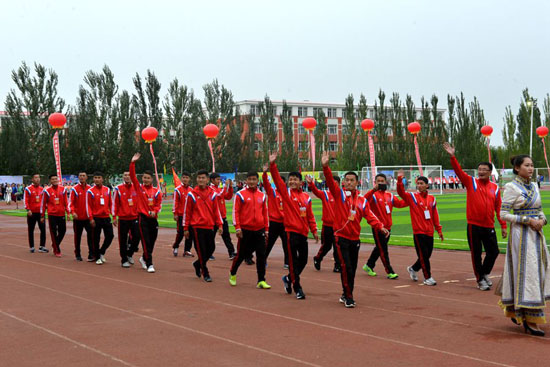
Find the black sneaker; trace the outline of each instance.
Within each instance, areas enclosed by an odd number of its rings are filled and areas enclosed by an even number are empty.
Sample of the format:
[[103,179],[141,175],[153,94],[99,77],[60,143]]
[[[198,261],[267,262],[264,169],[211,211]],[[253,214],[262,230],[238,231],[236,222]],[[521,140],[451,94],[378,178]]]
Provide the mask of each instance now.
[[339,298],[339,302],[343,304],[345,304],[346,300],[346,299],[345,295],[343,295]]
[[321,262],[319,258],[315,257],[313,257],[313,262],[314,266],[317,271],[320,271],[321,267]]
[[46,248],[41,246],[40,248],[39,246],[38,252],[41,253],[47,253],[50,251]]
[[305,294],[302,289],[299,289],[296,293],[296,298],[300,300],[304,299],[306,298]]
[[246,264],[249,265],[254,265],[255,263],[255,261],[251,258],[247,259],[245,259]]
[[236,254],[235,253],[231,253],[230,255],[229,253],[229,260],[233,260],[236,256]]
[[341,273],[341,268],[340,266],[335,264],[333,270],[334,273]]
[[80,255],[76,255],[75,259],[77,260],[75,261],[81,261],[79,262],[83,261],[82,257]]
[[31,252],[29,253],[35,253],[35,248],[34,247],[30,247],[29,251]]
[[195,269],[196,276],[199,278],[201,277],[201,269],[200,265],[198,261],[194,261],[196,262],[193,262],[193,266]]
[[96,258],[94,256],[90,255],[88,255],[87,262],[92,262],[96,261]]
[[208,275],[205,275],[204,277],[204,281],[207,282],[212,282],[212,278]]
[[288,275],[287,277],[286,275],[282,277],[282,280],[284,284],[284,288],[287,294],[291,294],[292,292],[292,288],[289,278],[288,280]]
[[346,298],[344,303],[346,308],[354,308],[356,305],[355,301],[352,299],[348,299]]
[[215,259],[215,258],[213,255],[209,257],[209,260],[214,261]]

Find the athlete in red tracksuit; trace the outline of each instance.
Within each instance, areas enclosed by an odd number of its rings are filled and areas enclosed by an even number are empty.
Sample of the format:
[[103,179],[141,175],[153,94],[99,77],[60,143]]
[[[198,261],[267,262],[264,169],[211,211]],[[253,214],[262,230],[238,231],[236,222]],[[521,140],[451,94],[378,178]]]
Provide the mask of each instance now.
[[208,269],[207,263],[215,250],[215,233],[213,229],[216,225],[221,236],[223,221],[220,212],[218,195],[212,187],[208,186],[208,172],[200,169],[197,173],[197,185],[188,193],[188,197],[185,203],[184,213],[182,222],[184,229],[184,234],[187,239],[190,238],[189,230],[193,230],[193,237],[195,244],[195,249],[199,259],[193,262],[196,274],[200,278],[202,274],[206,282],[212,282]]
[[137,178],[135,168],[135,162],[140,158],[140,154],[136,153],[133,157],[130,166],[130,177],[135,191],[137,195],[138,223],[143,250],[143,255],[139,260],[143,268],[150,273],[154,273],[155,269],[153,263],[153,252],[158,233],[158,213],[160,212],[162,204],[162,195],[160,188],[152,186],[153,180],[153,172],[149,171],[145,171],[142,177],[143,184],[140,184]]
[[[210,179],[211,183],[210,187],[217,193],[217,199],[219,203],[219,208],[222,218],[223,222],[222,231],[222,238],[225,245],[228,251],[229,259],[233,259],[235,256],[235,249],[230,236],[228,223],[226,217],[226,207],[225,200],[231,200],[233,196],[233,190],[232,181],[228,178],[222,188],[220,188],[221,178],[219,174],[214,172],[215,173],[210,174]],[[217,227],[215,227],[213,231],[217,231]]]
[[334,179],[329,166],[329,157],[328,152],[324,152],[322,158],[323,172],[328,186],[331,193],[335,199],[333,208],[334,210],[334,225],[335,241],[337,252],[341,266],[341,279],[343,290],[343,294],[340,298],[340,302],[344,304],[347,308],[353,308],[356,304],[353,297],[354,281],[357,267],[360,244],[361,221],[364,217],[370,226],[382,232],[384,236],[388,236],[389,232],[371,211],[368,202],[360,193],[357,189],[358,179],[357,174],[353,172],[349,172],[344,175],[343,190]]
[[61,257],[60,245],[66,232],[66,214],[69,210],[66,192],[64,187],[59,184],[59,179],[57,175],[50,175],[50,186],[45,189],[42,194],[41,213],[41,221],[44,223],[46,211],[48,215],[48,221],[54,255],[58,257]]
[[121,259],[121,266],[128,269],[134,262],[133,255],[138,249],[140,238],[138,220],[138,202],[137,193],[131,181],[130,173],[128,171],[123,173],[123,183],[116,186],[114,190],[112,211],[114,224],[118,229],[119,251]]
[[[317,254],[313,258],[315,270],[320,270],[322,261],[324,257],[334,246],[335,250],[335,240],[333,227],[334,217],[334,211],[333,207],[334,203],[334,199],[329,190],[319,190],[314,183],[312,177],[306,177],[310,191],[318,198],[322,200],[322,217],[321,246]],[[338,258],[334,250],[334,265],[333,272],[340,272],[340,266]],[[334,176],[333,178],[337,181],[338,185],[340,184],[340,176]]]
[[[406,202],[396,197],[391,193],[386,191],[387,187],[387,177],[382,173],[378,173],[375,178],[376,183],[374,188],[366,193],[365,197],[369,203],[371,210],[382,223],[387,230],[391,233],[392,221],[392,212],[394,207],[401,208],[408,206]],[[380,257],[384,266],[388,279],[397,279],[398,275],[394,271],[391,265],[388,250],[388,244],[390,236],[384,236],[378,231],[373,228],[372,231],[375,243],[375,246],[368,260],[362,269],[372,276],[378,275],[373,270],[378,259]]]
[[237,192],[235,196],[233,210],[233,221],[238,240],[237,249],[237,254],[232,263],[229,282],[232,286],[236,286],[236,275],[239,267],[243,260],[251,257],[254,252],[256,253],[256,264],[258,280],[257,284],[257,288],[267,289],[272,288],[265,282],[266,262],[265,256],[266,246],[266,233],[269,227],[268,220],[267,198],[265,194],[258,189],[259,176],[257,172],[252,171],[247,174],[246,182],[248,187]]
[[[478,164],[478,178],[467,175],[462,169],[455,156],[455,148],[445,143],[444,148],[451,157],[451,164],[456,174],[467,190],[467,232],[473,268],[478,284],[478,288],[485,291],[490,289],[492,283],[489,278],[490,273],[499,254],[498,244],[494,226],[495,213],[501,227],[502,238],[507,238],[507,223],[500,218],[501,197],[498,185],[490,181],[490,177],[493,167],[490,162],[483,162]],[[485,248],[486,256],[482,262],[482,256],[483,248]]]
[[32,184],[26,187],[24,191],[24,206],[27,212],[28,240],[31,254],[35,252],[34,239],[34,229],[37,223],[40,233],[40,245],[38,252],[48,253],[48,251],[45,246],[46,240],[45,224],[41,220],[40,209],[42,198],[42,193],[44,189],[40,186],[40,175],[35,173],[32,177]]
[[[174,194],[173,211],[174,219],[177,224],[177,234],[173,246],[173,255],[177,257],[179,246],[184,237],[184,232],[182,223],[185,205],[188,195],[187,195],[193,188],[189,186],[190,176],[188,172],[181,172],[181,179],[182,183],[175,189]],[[190,231],[190,238],[185,240],[183,256],[193,257],[194,256],[191,252],[192,243],[192,235],[193,231]]]
[[416,272],[422,269],[425,280],[424,285],[435,286],[436,282],[433,278],[431,274],[430,258],[433,251],[433,240],[434,226],[437,231],[441,240],[443,240],[442,228],[439,221],[439,216],[436,204],[436,200],[433,196],[428,194],[428,181],[426,177],[421,176],[416,178],[416,184],[418,192],[414,193],[410,192],[406,192],[403,183],[403,171],[398,172],[397,194],[409,205],[415,247],[418,258],[416,262],[412,266],[406,267],[412,280],[417,281],[417,277]]
[[318,243],[317,227],[314,215],[312,210],[311,197],[302,191],[302,177],[300,172],[290,172],[288,180],[288,189],[281,177],[275,162],[278,154],[275,153],[270,156],[270,171],[275,184],[278,191],[281,195],[283,201],[284,217],[284,223],[287,236],[287,246],[289,254],[289,274],[282,277],[286,292],[290,295],[293,286],[297,299],[305,299],[305,294],[300,283],[300,275],[307,263],[308,255],[308,248],[307,235],[310,230]]
[[96,261],[93,244],[93,232],[87,212],[86,200],[87,192],[91,187],[91,186],[87,184],[88,175],[84,172],[79,172],[78,178],[80,183],[72,187],[69,194],[69,214],[71,214],[73,218],[74,241],[75,251],[75,256],[78,261],[82,261],[81,252],[81,239],[83,231],[86,229],[88,250],[88,262]]
[[[105,253],[111,244],[114,237],[113,228],[111,221],[111,215],[112,203],[111,192],[109,188],[103,185],[103,175],[100,171],[93,174],[94,185],[87,191],[86,200],[87,212],[93,231],[93,236],[94,254],[96,259],[96,264],[100,265],[105,262]],[[102,230],[104,235],[104,241],[100,249],[99,245]]]
[[269,165],[265,164],[263,168],[262,183],[266,193],[268,202],[269,228],[268,239],[266,253],[266,261],[270,254],[276,240],[280,237],[284,255],[284,268],[288,270],[288,256],[287,237],[284,225],[284,215],[282,199],[280,194],[277,190],[273,189],[269,181],[267,173]]

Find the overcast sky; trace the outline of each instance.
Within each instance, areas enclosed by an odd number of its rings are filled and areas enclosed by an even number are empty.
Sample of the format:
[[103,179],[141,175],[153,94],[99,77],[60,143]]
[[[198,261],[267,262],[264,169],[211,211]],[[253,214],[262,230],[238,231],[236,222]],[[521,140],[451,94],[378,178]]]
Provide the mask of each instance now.
[[550,1],[441,1],[386,0],[370,1],[257,1],[121,1],[28,0],[24,1],[3,1],[0,7],[0,99],[2,107],[9,89],[15,87],[9,74],[24,61],[30,64],[36,61],[55,70],[59,76],[59,94],[73,105],[86,70],[100,70],[105,63],[112,69],[121,88],[133,91],[131,78],[138,71],[142,76],[151,68],[162,83],[163,96],[169,83],[175,76],[202,96],[202,86],[216,78],[233,92],[236,100],[262,98],[267,93],[272,99],[303,100],[343,103],[348,93],[366,95],[368,104],[373,104],[380,87],[389,95],[395,91],[404,96],[410,93],[418,105],[422,96],[439,95],[441,107],[446,108],[447,94],[456,95],[463,91],[468,100],[477,95],[489,123],[495,128],[494,143],[501,143],[501,131],[505,107],[510,104],[516,113],[525,86],[540,101],[550,90]]

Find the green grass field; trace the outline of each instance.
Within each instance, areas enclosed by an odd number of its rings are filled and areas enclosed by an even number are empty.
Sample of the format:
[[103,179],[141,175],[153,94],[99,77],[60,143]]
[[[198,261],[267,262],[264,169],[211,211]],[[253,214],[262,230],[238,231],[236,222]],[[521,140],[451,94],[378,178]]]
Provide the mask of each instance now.
[[[442,243],[437,237],[437,233],[434,242],[437,248],[461,250],[468,250],[468,245],[466,237],[466,194],[446,194],[437,197],[438,208],[445,241]],[[390,244],[394,245],[413,246],[412,233],[408,208],[395,209],[393,213],[393,224]],[[175,228],[176,225],[172,217],[171,204],[164,204],[159,220],[160,227]],[[369,226],[363,220],[363,225],[361,235],[361,241],[370,243],[373,242],[372,234]],[[315,198],[313,201],[313,206],[314,214],[317,219],[319,229],[321,225],[322,205],[320,200]],[[1,210],[0,214],[20,216],[26,216],[25,210]],[[550,192],[542,191],[543,208],[550,208]],[[498,223],[496,229],[500,249],[505,251],[506,245],[506,240],[501,239],[499,226]],[[227,218],[230,224],[232,223],[232,201],[227,201]],[[234,228],[230,225],[230,231],[234,233]]]

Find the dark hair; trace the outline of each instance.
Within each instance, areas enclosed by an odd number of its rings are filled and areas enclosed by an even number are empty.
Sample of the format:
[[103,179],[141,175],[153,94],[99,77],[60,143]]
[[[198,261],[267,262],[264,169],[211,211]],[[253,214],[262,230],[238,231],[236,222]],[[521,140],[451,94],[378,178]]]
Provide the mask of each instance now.
[[99,176],[103,178],[104,176],[104,174],[102,172],[98,171],[97,171],[93,173],[93,177]]
[[340,183],[341,181],[340,177],[337,175],[333,175],[333,179],[337,182]]
[[352,171],[349,171],[345,173],[344,176],[345,177],[349,175],[353,175],[358,182],[359,178],[357,174],[358,173],[356,173]]
[[154,173],[150,170],[146,170],[142,173],[144,174],[151,175],[149,176],[154,177]]
[[209,176],[209,172],[207,170],[201,169],[202,170],[198,170],[196,174],[196,176],[205,175],[208,177]]
[[56,174],[50,174],[49,177],[50,180],[52,177],[58,177],[58,175]]
[[493,169],[493,164],[489,162],[480,162],[479,164],[478,162],[477,168],[478,168],[483,165],[483,166],[487,166],[491,172]]
[[512,157],[510,161],[513,167],[513,172],[516,176],[518,173],[518,171],[514,168],[521,166],[526,158],[532,159],[531,158],[530,156],[525,154],[520,154],[522,155],[517,155],[513,157]]
[[83,171],[79,171],[78,174],[79,176],[82,172],[83,173],[87,175],[87,172]]
[[299,172],[294,171],[289,173],[288,178],[292,177],[296,177],[297,178],[301,181],[303,180],[302,176],[303,175]]
[[417,181],[421,180],[422,181],[426,184],[428,184],[429,183],[427,178],[424,176],[419,176],[416,178],[416,182]]
[[186,176],[190,177],[191,176],[189,172],[187,171],[182,171],[181,174],[181,176]]
[[31,177],[33,177],[37,175],[40,176],[40,174],[38,173],[34,173],[34,175],[33,173]]
[[209,177],[211,179],[219,178],[220,176],[219,174],[214,172],[215,173],[211,173]]
[[259,179],[259,176],[257,172],[255,171],[250,171],[248,172],[246,177],[248,178],[249,177],[253,177],[253,176]]
[[386,175],[382,173],[378,173],[375,177],[375,181],[378,177],[381,177],[385,179],[383,180],[387,180],[387,176]]

